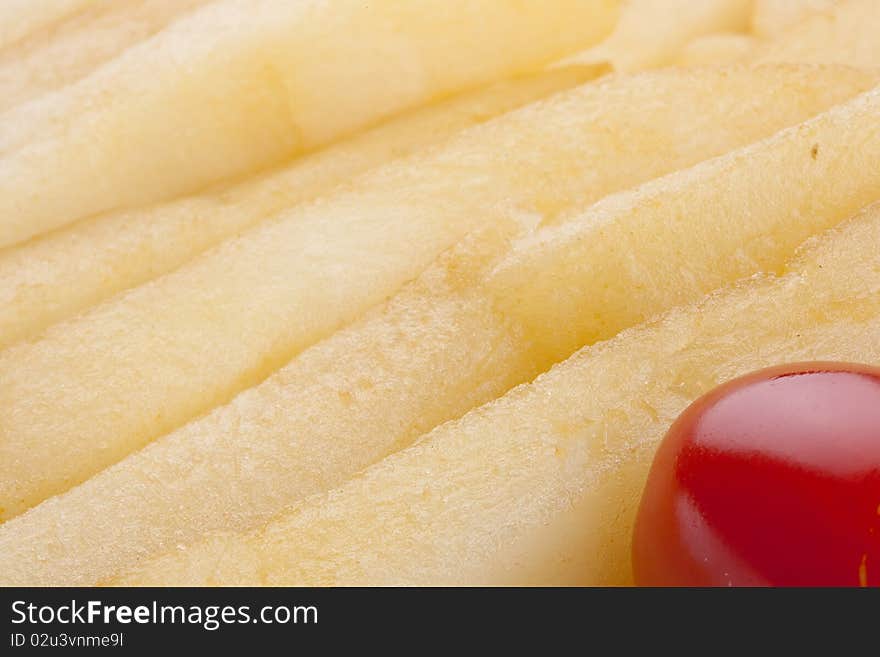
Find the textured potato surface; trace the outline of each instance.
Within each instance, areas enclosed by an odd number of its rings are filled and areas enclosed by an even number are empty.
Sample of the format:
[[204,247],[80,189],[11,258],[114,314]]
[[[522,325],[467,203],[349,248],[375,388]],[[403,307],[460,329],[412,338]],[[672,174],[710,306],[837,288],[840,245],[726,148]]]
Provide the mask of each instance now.
[[751,31],[760,38],[771,38],[778,37],[788,30],[815,15],[822,12],[830,12],[844,0],[754,0],[751,19]]
[[30,34],[60,21],[96,4],[98,0],[52,0],[48,2],[34,2],[34,0],[5,0],[0,6],[0,48],[13,44]]
[[[6,49],[0,48],[0,112],[45,93],[77,81],[128,48],[156,34],[176,19],[211,0],[104,0],[95,2],[85,11],[31,34],[25,39]],[[47,4],[45,0],[30,0],[32,5]]]
[[691,306],[676,309],[657,322],[625,332],[610,341],[582,351],[530,384],[435,431],[335,490],[312,497],[258,531],[218,535],[148,562],[113,583],[128,585],[172,585],[493,584],[625,584],[630,582],[629,545],[634,514],[655,446],[677,415],[694,399],[724,381],[767,365],[808,360],[841,360],[880,364],[880,272],[876,249],[880,235],[880,213],[876,209],[815,242],[779,276],[762,276]]
[[295,159],[283,168],[199,195],[139,209],[106,213],[0,253],[0,348],[34,335],[51,324],[60,321],[115,294],[171,271],[218,243],[283,210],[315,198],[388,161],[409,155],[450,138],[461,130],[552,93],[582,83],[602,73],[602,66],[574,66],[501,82],[398,116],[376,127],[306,157]]
[[705,35],[723,32],[744,32],[748,26],[751,0],[625,0],[620,17],[612,33],[601,43],[566,60],[568,62],[591,63],[606,62],[615,70],[630,72],[655,68],[673,63],[689,41]]
[[500,266],[494,280],[504,311],[528,324],[536,308],[541,308],[541,319],[531,334],[556,352],[570,351],[649,318],[659,308],[671,307],[707,293],[728,280],[758,272],[776,270],[805,239],[844,220],[877,199],[880,182],[880,87],[809,120],[695,168],[653,182],[633,193],[608,197],[582,215],[524,237],[514,249],[520,251]]
[[99,212],[165,199],[268,165],[353,132],[395,112],[508,75],[527,72],[601,38],[610,28],[618,5],[614,0],[421,0],[386,0],[372,4],[357,0],[221,0],[171,25],[159,35],[131,48],[89,76],[55,94],[16,107],[0,119],[0,247],[19,242]]
[[755,62],[781,61],[811,63],[837,63],[868,68],[880,67],[880,41],[876,38],[880,29],[880,9],[875,0],[842,0],[831,9],[819,12],[786,31],[755,54]]
[[[591,277],[604,266],[616,277],[643,276],[621,284],[620,294],[650,283],[651,250],[633,251],[628,261],[618,260],[616,248],[627,239],[665,241],[670,249],[683,240],[667,219],[669,203],[699,225],[740,209],[740,197],[758,175],[782,182],[799,173],[786,158],[767,158],[765,151],[799,153],[800,133],[795,128],[745,151],[721,158],[728,163],[751,157],[768,165],[742,180],[738,168],[709,162],[620,197],[616,213],[607,213],[607,202],[571,219],[570,230],[590,235],[591,226],[606,227],[596,238],[595,270],[572,269],[569,259],[556,254],[543,269],[532,266],[552,249],[542,235],[557,232],[552,226],[518,242],[508,254],[508,240],[523,231],[514,218],[485,233],[480,231],[373,316],[317,344],[265,382],[209,416],[161,439],[158,443],[0,529],[4,571],[40,581],[85,582],[152,549],[219,527],[249,527],[269,517],[285,504],[338,483],[359,469],[409,443],[421,432],[454,417],[528,379],[574,351],[571,341],[551,339],[558,331],[557,307],[572,308],[565,327],[592,340],[637,319],[635,312],[598,321],[594,313],[576,311],[594,300]],[[743,105],[743,111],[767,122],[771,107],[792,102],[801,68],[787,67],[761,70],[702,71],[694,74],[654,73],[606,82],[602,91],[644,89],[664,79],[676,97],[706,89],[709,78],[723,78],[728,88],[733,77],[779,83],[764,111]],[[674,299],[659,294],[639,300],[642,314],[654,314],[744,275],[781,266],[791,251],[783,239],[761,259],[741,260],[752,268],[717,270],[697,264],[718,254],[694,249],[692,287]],[[720,108],[716,119],[734,131],[727,99],[717,93],[704,103],[688,104],[707,121],[712,106]],[[34,564],[22,535],[37,543],[54,545],[55,558]],[[557,295],[526,305],[518,302],[538,284],[556,286]],[[748,225],[728,236],[730,246],[749,254]],[[803,199],[792,193],[775,207],[781,215],[793,217]],[[844,216],[852,200],[843,188],[830,208]],[[819,231],[792,220],[782,231]],[[755,132],[743,128],[728,144]],[[519,119],[539,111],[537,107],[505,120]],[[694,134],[721,137],[718,128]],[[714,189],[713,204],[704,199],[707,188]],[[152,473],[153,485],[144,485],[145,473]],[[550,100],[539,109],[543,112],[557,101]],[[708,145],[697,140],[694,153]],[[583,118],[596,126],[594,115]],[[625,120],[621,109],[614,121]]]
[[758,368],[804,360],[880,361],[880,2],[862,0],[0,0],[0,586],[119,585],[631,585],[631,538],[636,508],[657,444],[684,408],[717,385]]

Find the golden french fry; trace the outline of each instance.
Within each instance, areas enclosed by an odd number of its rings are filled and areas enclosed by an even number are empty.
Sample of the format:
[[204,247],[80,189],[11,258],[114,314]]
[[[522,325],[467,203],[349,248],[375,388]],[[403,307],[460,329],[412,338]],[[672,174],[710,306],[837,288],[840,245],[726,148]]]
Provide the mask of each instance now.
[[99,215],[14,248],[0,251],[0,348],[26,338],[109,297],[175,269],[212,246],[278,212],[321,195],[376,166],[446,140],[459,131],[534,100],[591,79],[605,71],[601,66],[563,68],[506,81],[407,113],[363,133],[294,162],[276,172],[208,193],[142,209]]
[[625,332],[610,341],[584,350],[532,383],[431,432],[414,446],[393,454],[337,489],[307,499],[261,529],[245,533],[221,533],[138,566],[128,574],[107,583],[126,585],[626,584],[630,582],[630,533],[640,493],[655,447],[674,418],[690,402],[719,383],[759,367],[799,360],[847,360],[880,364],[880,273],[875,246],[880,242],[880,212],[876,210],[814,243],[783,275],[758,278],[694,305],[676,309],[655,323]]
[[[877,198],[880,189],[880,93],[879,87],[804,123],[684,173],[647,184],[636,194],[615,196],[603,200],[580,217],[527,236],[494,275],[500,309],[530,328],[530,335],[554,353],[569,353],[582,345],[612,336],[622,329],[645,320],[658,310],[690,301],[738,277],[779,267],[798,245],[813,234],[837,224]],[[652,212],[642,210],[650,202]]]
[[[483,273],[505,249],[503,229],[501,235],[481,241],[433,267],[382,310],[306,351],[269,380],[207,416],[0,528],[0,573],[7,573],[3,583],[91,583],[101,576],[120,571],[148,552],[189,540],[210,529],[253,527],[293,500],[337,484],[357,470],[410,442],[417,434],[499,394],[569,354],[564,343],[555,351],[522,327],[553,320],[554,306],[531,306],[531,323],[503,306],[516,290],[499,295],[497,276],[524,284],[510,275],[511,267],[530,266],[519,251],[486,282]],[[600,185],[588,163],[606,160],[604,185],[622,186],[633,176],[644,177],[773,131],[769,121],[789,120],[814,102],[806,99],[842,83],[847,70],[828,71],[828,84],[817,85],[813,68],[782,67],[759,69],[668,71],[613,79],[572,92],[494,122],[460,139],[474,147],[474,135],[494,130],[497,138],[515,139],[522,149],[481,141],[482,150],[468,152],[448,150],[441,160],[477,168],[461,173],[463,182],[477,171],[502,170],[485,166],[488,156],[503,158],[510,167],[518,154],[540,165],[547,178],[525,169],[503,195],[508,198],[527,183],[546,194],[551,180],[559,186],[568,171],[587,171],[589,186]],[[713,161],[673,177],[681,183],[627,195],[641,208],[647,226],[653,216],[664,231],[664,207],[681,193],[694,202],[695,221],[711,221],[700,191],[706,184],[716,188],[719,211],[736,205],[752,180],[718,175],[718,166]],[[540,143],[547,149],[554,110],[567,127],[565,142],[585,160],[534,153]],[[565,260],[537,274],[573,291],[572,304],[583,303],[580,273],[565,269]],[[628,141],[619,153],[613,144],[600,148],[591,131],[603,138],[620,133],[612,125],[629,126],[646,151],[634,154]],[[621,212],[617,228],[600,236],[614,259],[614,245],[632,225],[629,213]],[[752,176],[787,179],[789,162],[780,156]],[[592,313],[575,318],[585,331],[597,329]],[[787,132],[783,140],[794,157],[798,152],[798,138]],[[799,196],[782,197],[777,208],[798,207]],[[539,126],[532,147],[525,142],[525,126]],[[642,113],[647,97],[658,103],[649,121]],[[334,311],[332,307],[310,306],[317,315]],[[586,133],[575,130],[574,116],[584,122]],[[216,380],[217,364],[204,363],[198,369],[209,367]],[[678,142],[683,150],[655,147]],[[387,244],[395,231],[379,231]],[[723,159],[740,163],[744,157],[733,154]],[[591,224],[589,214],[578,221],[582,228]],[[648,230],[645,240],[664,238]],[[739,118],[730,107],[743,107]],[[776,142],[764,150],[780,151]],[[46,469],[44,458],[33,467]]]
[[453,92],[537,68],[607,34],[616,13],[616,0],[412,0],[309,2],[281,0],[221,0],[177,22],[61,92],[18,106],[0,118],[0,247],[20,242],[95,213],[163,200],[275,163],[364,127],[384,117]]
[[608,63],[617,71],[634,71],[654,68],[673,63],[685,45],[696,37],[719,32],[742,32],[747,30],[751,0],[633,0],[629,0],[622,7],[620,20],[612,33],[606,40],[584,52],[564,59],[562,63]]
[[758,46],[758,41],[750,35],[729,33],[725,34],[713,34],[697,38],[686,45],[679,54],[675,64],[684,66],[715,66],[735,63],[745,59],[753,53]]
[[45,0],[41,1],[27,0],[4,0],[0,5],[0,48],[5,48],[15,43],[34,32],[47,27],[86,9],[95,4],[97,0]]
[[[96,2],[81,13],[62,21],[48,30],[39,31],[21,40],[12,47],[0,51],[0,112],[45,93],[76,81],[124,50],[156,33],[176,18],[209,1],[207,0],[113,0],[109,2]],[[45,4],[45,0],[30,0],[31,5]]]
[[758,38],[776,38],[782,35],[789,29],[821,12],[828,12],[834,9],[836,5],[840,4],[840,0],[754,0],[751,21],[751,30]]
[[880,30],[880,14],[876,0],[844,0],[832,11],[820,12],[789,30],[756,52],[753,60],[758,63],[775,62],[794,62],[823,64],[836,63],[868,68],[880,68],[880,39],[876,38]]

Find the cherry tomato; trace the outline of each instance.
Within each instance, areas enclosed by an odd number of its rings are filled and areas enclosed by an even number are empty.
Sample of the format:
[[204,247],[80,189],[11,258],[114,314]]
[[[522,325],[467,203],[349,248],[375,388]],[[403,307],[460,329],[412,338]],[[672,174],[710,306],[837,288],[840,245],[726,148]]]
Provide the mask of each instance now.
[[651,469],[638,514],[633,543],[633,562],[636,584],[654,586],[880,586],[880,368],[841,363],[808,363],[771,368],[726,383],[692,404],[672,426],[661,445]]

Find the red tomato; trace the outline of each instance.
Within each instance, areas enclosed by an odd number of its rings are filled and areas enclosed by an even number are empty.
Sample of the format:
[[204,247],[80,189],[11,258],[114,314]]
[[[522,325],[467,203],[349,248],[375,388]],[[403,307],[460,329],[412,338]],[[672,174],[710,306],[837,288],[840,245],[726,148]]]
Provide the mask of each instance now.
[[641,502],[632,544],[636,584],[654,586],[880,586],[880,368],[840,363],[806,363],[767,369],[727,383],[692,404],[671,427],[655,458]]

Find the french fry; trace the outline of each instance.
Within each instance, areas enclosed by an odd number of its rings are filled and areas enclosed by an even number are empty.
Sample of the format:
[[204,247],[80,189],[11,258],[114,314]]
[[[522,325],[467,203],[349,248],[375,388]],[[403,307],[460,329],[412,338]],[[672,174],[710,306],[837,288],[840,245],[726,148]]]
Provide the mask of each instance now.
[[0,48],[5,48],[34,32],[52,25],[83,10],[96,3],[96,0],[43,0],[39,2],[32,0],[4,0],[0,5]]
[[[873,76],[842,68],[829,73],[829,86],[816,87],[813,75],[786,74],[784,67],[775,74],[781,85],[804,104],[781,101],[769,81],[758,90],[750,68],[731,73],[670,73],[590,84],[464,132],[442,149],[375,170],[349,189],[288,212],[194,260],[186,266],[69,321],[49,328],[41,340],[12,346],[0,355],[0,518],[10,518],[47,497],[67,489],[148,442],[265,378],[299,351],[336,330],[390,295],[424,269],[437,254],[480,225],[506,216],[530,225],[571,208],[583,207],[608,194],[762,136],[842,100],[874,82]],[[732,110],[740,99],[766,93],[768,111]],[[649,103],[657,104],[649,119],[642,109]]]
[[73,315],[121,291],[176,269],[203,251],[278,212],[324,194],[336,186],[376,166],[446,140],[459,131],[534,100],[596,77],[605,70],[601,66],[563,68],[502,82],[399,116],[370,130],[294,162],[276,172],[231,187],[153,207],[101,215],[0,253],[0,348],[37,334],[49,325]]
[[655,447],[674,418],[690,402],[719,383],[763,366],[801,360],[844,360],[880,364],[880,278],[875,245],[880,241],[880,212],[876,210],[816,242],[781,277],[763,276],[694,305],[674,310],[655,323],[627,331],[608,342],[584,350],[532,383],[431,432],[414,446],[394,454],[337,489],[307,499],[263,528],[245,533],[221,533],[138,566],[131,573],[106,583],[128,585],[626,584],[630,582],[630,534],[639,497]]
[[844,0],[832,11],[820,12],[794,27],[756,52],[754,61],[760,63],[775,62],[836,63],[868,68],[880,68],[880,41],[876,38],[880,29],[880,14],[877,3],[873,0]]
[[173,546],[197,540],[204,532],[225,527],[248,528],[257,526],[297,499],[334,486],[443,421],[456,417],[537,373],[527,345],[473,288],[486,264],[504,250],[505,229],[481,231],[446,256],[380,310],[304,352],[262,384],[244,392],[226,405],[166,436],[65,493],[0,526],[0,583],[92,584],[111,574],[120,574],[144,558]]
[[747,30],[751,0],[634,0],[630,0],[622,6],[620,19],[613,32],[605,41],[583,52],[563,60],[564,64],[608,63],[616,71],[636,71],[659,67],[673,63],[681,50],[691,40],[704,35],[720,32],[742,32]]
[[754,0],[751,21],[751,32],[759,38],[772,39],[781,36],[789,29],[819,13],[832,11],[841,0]]
[[[91,583],[164,546],[185,542],[210,529],[254,527],[294,500],[336,485],[354,472],[412,441],[419,433],[501,393],[572,353],[564,342],[549,346],[529,331],[543,319],[551,323],[554,310],[533,306],[530,324],[503,306],[515,289],[499,295],[497,276],[522,284],[506,267],[493,265],[504,251],[509,230],[499,229],[434,266],[383,309],[303,353],[266,382],[199,421],[184,427],[61,496],[46,502],[0,528],[0,583]],[[523,125],[548,126],[548,108],[558,102],[570,110],[577,95],[597,93],[597,106],[617,121],[627,121],[626,112],[648,130],[636,90],[658,100],[683,128],[694,128],[696,117],[719,124],[687,132],[693,137],[720,134],[722,124],[730,131],[728,145],[772,128],[739,125],[729,108],[741,106],[745,117],[769,121],[778,103],[802,105],[793,91],[803,83],[801,94],[828,87],[814,84],[816,70],[780,67],[773,69],[684,72],[670,71],[623,78],[579,90],[499,121],[522,120]],[[748,188],[749,181],[721,175],[712,161],[647,194],[635,191],[626,195],[639,205],[648,226],[651,216],[663,220],[664,206],[681,193],[694,201],[695,222],[711,220],[699,191],[706,184],[717,188],[719,212],[738,206],[737,193]],[[675,167],[685,156],[651,146],[636,160],[606,156],[630,176],[651,166]],[[581,274],[552,266],[537,275],[573,290],[572,304],[583,304]],[[577,115],[604,135],[616,133],[596,110],[582,106]],[[620,213],[619,230],[600,235],[609,252],[632,224],[628,213]],[[660,128],[660,110],[651,113],[653,139],[670,143],[671,127]],[[786,179],[787,160],[777,157],[770,169],[752,175]],[[534,160],[545,164],[555,161],[573,171],[582,168],[575,160],[543,157]],[[591,313],[574,318],[586,332],[597,328]],[[510,256],[514,267],[530,265],[519,250]],[[511,158],[516,148],[485,149]],[[730,95],[737,86],[750,104],[741,103]],[[787,204],[796,207],[798,197],[781,198],[782,215]],[[784,142],[797,154],[796,138],[787,133]],[[579,153],[590,141],[583,138],[570,145]],[[583,231],[592,222],[590,213],[577,221]],[[689,144],[690,158],[707,145]],[[841,69],[829,76],[829,84],[844,77]],[[461,164],[476,157],[450,157]],[[538,254],[547,253],[543,243],[536,243]],[[722,194],[732,184],[732,199]],[[585,162],[599,158],[594,149]],[[767,106],[754,104],[763,96]]]
[[711,66],[726,65],[741,61],[750,56],[758,46],[758,40],[749,35],[728,33],[729,34],[713,34],[694,39],[683,48],[677,57],[676,64],[684,66]]
[[[201,5],[209,0],[104,0],[46,30],[39,31],[0,52],[0,112],[21,103],[75,81],[124,50],[156,33],[173,20]],[[46,0],[31,1],[32,6]]]
[[609,31],[616,14],[616,0],[422,0],[299,2],[284,0],[222,0],[172,24],[154,38],[133,47],[107,65],[56,94],[17,106],[0,118],[0,247],[14,244],[96,213],[164,200],[283,160],[362,128],[392,114],[460,90],[531,70],[599,39]]
[[668,179],[659,179],[642,187],[639,193],[606,198],[580,217],[526,236],[494,275],[500,311],[521,320],[535,340],[544,343],[552,353],[568,353],[649,318],[659,308],[670,308],[697,298],[731,280],[760,271],[773,271],[805,238],[839,223],[876,199],[880,191],[880,93],[880,87],[772,137]]

